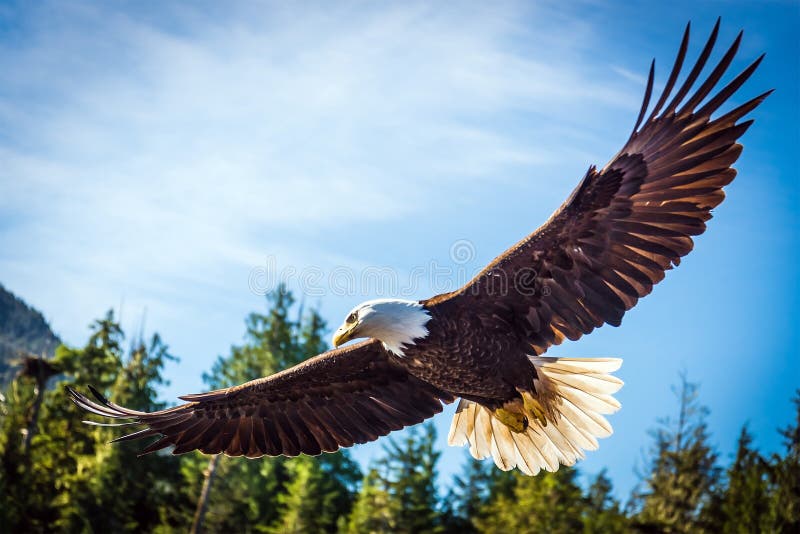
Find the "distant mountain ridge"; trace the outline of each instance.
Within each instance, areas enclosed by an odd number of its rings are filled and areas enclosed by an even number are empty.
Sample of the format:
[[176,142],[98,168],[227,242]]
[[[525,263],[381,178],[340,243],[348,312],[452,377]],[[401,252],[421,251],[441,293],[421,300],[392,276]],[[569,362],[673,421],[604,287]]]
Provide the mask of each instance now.
[[31,307],[0,284],[0,385],[7,383],[12,378],[13,368],[13,360],[20,359],[20,350],[38,356],[52,357],[57,347],[61,344],[61,340],[51,329],[41,312]]

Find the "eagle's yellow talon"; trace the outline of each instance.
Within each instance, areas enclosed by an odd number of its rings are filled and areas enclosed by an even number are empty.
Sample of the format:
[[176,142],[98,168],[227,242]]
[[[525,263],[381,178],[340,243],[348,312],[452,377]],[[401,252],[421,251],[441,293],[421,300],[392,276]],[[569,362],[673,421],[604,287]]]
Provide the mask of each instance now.
[[530,393],[526,391],[521,391],[524,407],[526,412],[532,414],[537,421],[544,427],[548,422],[546,417],[546,413],[544,408],[537,398],[536,398]]
[[528,420],[525,415],[517,412],[513,412],[502,408],[494,409],[494,416],[513,431],[519,433],[524,432],[528,426]]

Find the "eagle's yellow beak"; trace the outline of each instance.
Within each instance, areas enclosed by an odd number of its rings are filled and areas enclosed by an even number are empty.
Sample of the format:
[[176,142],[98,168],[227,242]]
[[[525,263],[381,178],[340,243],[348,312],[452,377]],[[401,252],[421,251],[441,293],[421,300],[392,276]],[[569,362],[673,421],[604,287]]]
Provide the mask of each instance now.
[[347,326],[349,325],[343,325],[336,331],[333,337],[333,343],[334,347],[338,347],[343,344],[349,341],[353,338],[357,325]]

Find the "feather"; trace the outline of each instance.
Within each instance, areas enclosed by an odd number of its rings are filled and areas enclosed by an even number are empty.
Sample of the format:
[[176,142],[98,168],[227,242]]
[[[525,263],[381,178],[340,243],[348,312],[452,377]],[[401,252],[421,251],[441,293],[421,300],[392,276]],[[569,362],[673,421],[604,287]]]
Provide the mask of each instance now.
[[531,440],[527,432],[522,433],[513,433],[512,436],[516,445],[517,453],[516,460],[518,468],[524,473],[530,476],[534,476],[540,472],[545,461],[538,449]]
[[529,428],[527,432],[531,440],[536,446],[541,454],[544,461],[542,468],[549,472],[553,472],[557,471],[559,464],[559,454],[554,445],[547,435],[543,432],[540,424],[534,422]]
[[491,417],[491,452],[497,466],[504,471],[508,471],[514,467],[514,456],[513,445],[508,428],[496,418]]
[[452,446],[461,446],[465,444],[468,438],[467,425],[467,418],[470,414],[467,405],[468,401],[461,399],[456,410],[456,412],[451,425],[448,437],[448,444]]
[[111,443],[133,440],[153,436],[158,434],[158,433],[148,428],[146,428],[141,430],[127,434],[123,435],[112,440]]
[[163,449],[173,444],[168,437],[164,436],[149,445],[143,449],[139,454],[139,456],[143,456]]
[[654,78],[655,64],[655,60],[652,60],[646,86],[644,99],[641,108],[631,135],[635,134],[639,127],[643,119],[648,107],[652,93]]
[[691,88],[705,65],[716,42],[720,26],[721,18],[718,18],[714,27],[697,61],[681,87],[676,94],[671,102],[661,115],[664,116],[676,109],[680,102]]
[[93,426],[106,427],[119,427],[135,425],[141,424],[137,422],[113,423],[101,423],[89,420],[82,420],[81,422],[85,424]]
[[667,82],[658,101],[654,107],[647,121],[650,122],[655,118],[671,92],[681,70],[688,48],[691,23],[689,22],[686,26],[678,53]]
[[727,69],[738,50],[744,31],[740,31],[736,38],[721,60],[706,80],[690,99],[686,102],[684,106],[677,115],[682,115],[693,112],[696,107],[710,92],[720,79]]
[[476,435],[475,440],[476,454],[472,455],[479,459],[488,458],[491,454],[491,445],[493,441],[492,434],[492,424],[491,422],[493,418],[489,410],[482,407],[478,410],[478,418],[475,425]]

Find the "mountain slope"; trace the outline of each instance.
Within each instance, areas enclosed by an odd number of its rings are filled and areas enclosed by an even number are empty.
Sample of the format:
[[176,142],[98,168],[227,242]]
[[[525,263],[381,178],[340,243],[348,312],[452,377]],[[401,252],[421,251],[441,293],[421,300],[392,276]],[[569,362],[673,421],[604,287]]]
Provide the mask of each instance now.
[[29,306],[22,300],[6,289],[0,283],[0,385],[6,384],[13,374],[12,361],[20,358],[20,350],[38,356],[51,357],[61,341],[52,331],[49,325],[40,312]]

